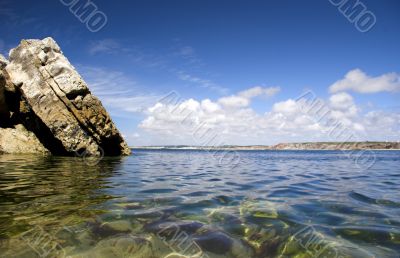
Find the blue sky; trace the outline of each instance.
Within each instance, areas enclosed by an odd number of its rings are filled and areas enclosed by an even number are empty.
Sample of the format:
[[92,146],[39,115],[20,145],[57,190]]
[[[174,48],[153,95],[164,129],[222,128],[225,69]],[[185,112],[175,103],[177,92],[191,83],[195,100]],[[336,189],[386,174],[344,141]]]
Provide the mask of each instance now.
[[[107,18],[106,26],[97,32],[91,32],[62,1],[52,0],[33,1],[23,0],[0,0],[0,52],[5,55],[23,39],[53,37],[71,62],[80,72],[92,91],[100,98],[131,145],[205,144],[196,134],[196,128],[205,123],[221,144],[274,144],[280,142],[334,140],[328,133],[329,129],[314,117],[299,110],[294,100],[306,90],[310,90],[319,98],[325,101],[334,119],[341,122],[360,140],[400,140],[400,106],[399,101],[400,79],[400,2],[395,0],[362,1],[366,9],[376,17],[376,24],[367,32],[361,32],[329,0],[290,1],[286,0],[266,1],[176,1],[114,1],[96,0],[92,1]],[[190,110],[189,124],[182,123],[182,115],[174,113],[172,103],[156,103],[171,91],[179,95],[180,102],[173,105]]]

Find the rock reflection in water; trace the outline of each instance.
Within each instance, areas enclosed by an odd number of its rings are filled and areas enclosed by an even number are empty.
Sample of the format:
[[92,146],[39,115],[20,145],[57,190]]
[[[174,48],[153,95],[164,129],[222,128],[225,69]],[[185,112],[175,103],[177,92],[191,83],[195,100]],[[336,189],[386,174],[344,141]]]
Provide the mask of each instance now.
[[17,156],[11,155],[0,155],[0,208],[1,212],[0,237],[4,239],[10,238],[35,226],[48,227],[56,227],[76,223],[104,212],[93,207],[113,197],[99,190],[106,187],[108,178],[112,175],[114,169],[121,164],[121,158],[113,158],[105,159],[95,166],[89,165],[80,158],[70,157],[46,157],[21,155]]

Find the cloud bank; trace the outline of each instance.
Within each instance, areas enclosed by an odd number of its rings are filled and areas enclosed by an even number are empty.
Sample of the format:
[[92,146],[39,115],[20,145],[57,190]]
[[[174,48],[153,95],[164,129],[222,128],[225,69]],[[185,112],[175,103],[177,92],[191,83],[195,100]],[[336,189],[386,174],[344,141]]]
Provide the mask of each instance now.
[[[273,144],[281,142],[302,141],[336,141],[340,139],[332,139],[329,133],[332,128],[316,118],[314,114],[305,112],[299,102],[295,99],[290,99],[274,103],[271,110],[261,114],[257,113],[251,106],[252,99],[256,97],[276,95],[279,91],[279,87],[264,88],[260,87],[254,87],[230,96],[223,97],[214,101],[207,99],[200,100],[192,99],[183,100],[177,103],[168,103],[158,102],[146,111],[147,117],[139,124],[139,128],[149,133],[160,135],[167,139],[175,139],[176,144],[196,144],[196,130],[212,130],[219,140],[219,144],[237,144],[241,145],[252,144]],[[363,113],[361,108],[356,104],[353,97],[349,93],[341,92],[331,95],[323,104],[327,112],[325,119],[333,121],[352,133],[354,137],[352,140],[400,140],[400,114],[394,113],[387,113],[379,110]],[[379,125],[374,121],[379,120]]]

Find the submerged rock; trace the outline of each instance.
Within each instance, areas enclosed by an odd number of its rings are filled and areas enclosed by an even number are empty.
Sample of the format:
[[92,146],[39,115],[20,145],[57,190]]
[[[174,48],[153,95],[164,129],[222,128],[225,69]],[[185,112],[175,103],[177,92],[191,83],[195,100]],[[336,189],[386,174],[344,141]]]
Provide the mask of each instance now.
[[88,223],[88,225],[92,233],[97,239],[101,239],[117,235],[123,233],[127,233],[131,232],[131,227],[129,222],[121,220],[122,221],[118,221],[108,222],[104,223],[97,221],[93,223]]
[[214,231],[209,231],[194,237],[194,241],[205,251],[206,251],[218,254],[223,254],[228,253],[231,249],[233,245],[233,239],[229,237],[229,236],[222,232],[217,231],[213,232]]
[[60,48],[52,38],[46,38],[42,40],[23,40],[18,47],[11,50],[9,63],[2,55],[0,61],[1,70],[0,79],[0,115],[2,119],[1,127],[12,127],[16,121],[22,122],[28,130],[34,133],[42,144],[53,154],[66,154],[83,153],[96,156],[105,155],[130,155],[130,150],[108,114],[98,99],[92,95],[87,85],[81,77],[63,54]]
[[[176,250],[182,251],[181,255],[184,255],[188,257],[253,257],[254,253],[250,246],[240,239],[236,239],[215,227],[196,221],[188,221],[172,220],[166,221],[160,220],[149,224],[144,227],[144,230],[154,234],[159,239],[173,250],[178,251]],[[207,256],[202,256],[202,254],[207,254]]]
[[104,257],[105,258],[135,257],[160,257],[153,254],[154,250],[151,242],[145,238],[137,236],[129,235],[122,235],[111,238],[98,242],[96,246],[86,251],[73,254],[71,254],[67,257],[76,258],[87,257],[100,258]]

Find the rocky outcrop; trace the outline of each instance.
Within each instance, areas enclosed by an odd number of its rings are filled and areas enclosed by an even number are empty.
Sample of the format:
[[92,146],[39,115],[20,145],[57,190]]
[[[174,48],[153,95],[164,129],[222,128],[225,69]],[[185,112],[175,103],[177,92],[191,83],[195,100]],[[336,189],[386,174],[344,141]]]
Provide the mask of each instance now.
[[13,128],[15,124],[22,124],[37,137],[44,147],[54,154],[67,155],[83,152],[87,155],[130,155],[130,150],[108,114],[98,99],[92,95],[87,85],[81,77],[63,54],[60,48],[52,38],[46,38],[42,40],[23,40],[19,46],[10,51],[9,63],[5,60],[1,61],[2,67],[2,81],[0,81],[0,114],[3,118],[3,122],[0,126]]
[[49,151],[43,146],[34,133],[28,131],[22,124],[18,124],[13,128],[0,128],[0,153],[15,154],[33,154],[38,153],[45,154],[49,154]]

